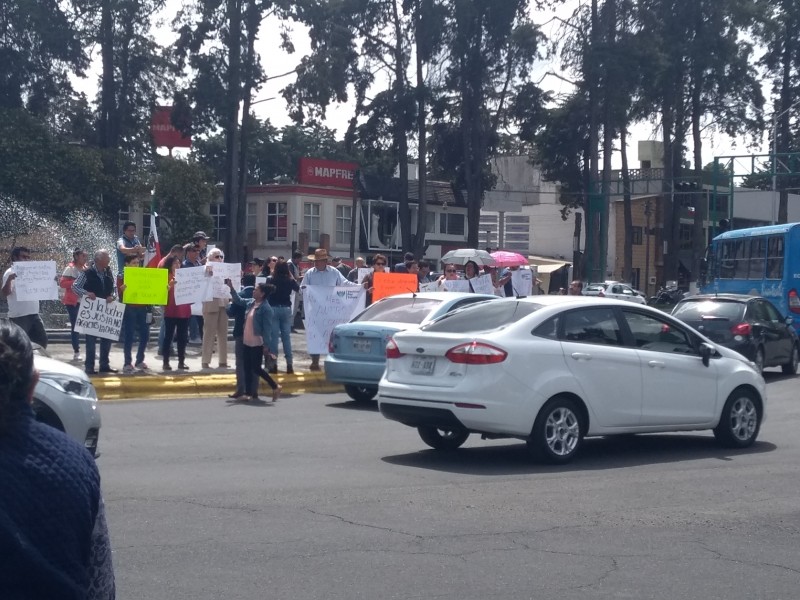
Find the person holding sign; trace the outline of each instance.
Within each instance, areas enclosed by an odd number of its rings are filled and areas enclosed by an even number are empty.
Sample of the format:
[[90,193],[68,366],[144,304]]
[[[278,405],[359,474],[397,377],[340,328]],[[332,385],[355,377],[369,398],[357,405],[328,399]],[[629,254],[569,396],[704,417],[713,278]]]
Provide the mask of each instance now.
[[[93,300],[98,298],[105,299],[107,303],[115,302],[115,281],[110,266],[110,255],[108,250],[102,249],[95,252],[93,264],[78,276],[72,288],[76,295],[81,298],[85,296]],[[97,336],[86,334],[86,343],[85,372],[89,374],[96,374],[95,365]],[[110,367],[109,356],[111,345],[111,340],[106,338],[100,338],[99,373],[115,373],[119,371]]]
[[387,266],[387,258],[381,254],[375,254],[372,260],[373,271],[364,277],[362,285],[367,290],[366,299],[366,306],[371,305],[373,300],[374,284],[374,273],[383,273],[388,272]]
[[162,268],[167,269],[169,273],[168,286],[168,302],[164,309],[165,334],[161,352],[163,361],[162,370],[171,371],[170,359],[172,348],[173,337],[177,334],[178,369],[185,370],[189,368],[185,363],[185,353],[188,340],[189,320],[191,316],[191,306],[187,304],[177,305],[175,299],[175,273],[180,267],[180,259],[175,257],[169,257]]
[[[226,310],[228,303],[227,298],[213,298],[203,303],[204,335],[202,345],[202,368],[206,369],[210,368],[210,363],[213,352],[215,339],[217,342],[217,349],[219,368],[228,369],[227,360],[228,317]],[[208,276],[213,274],[213,265],[224,263],[224,254],[220,248],[214,248],[208,252],[206,268]]]
[[[124,358],[123,373],[132,374],[136,369],[146,371],[148,367],[144,360],[146,347],[149,340],[149,333],[150,329],[147,320],[148,306],[140,304],[130,304],[124,302],[124,292],[126,288],[124,281],[124,268],[123,275],[118,276],[117,283],[120,302],[127,304],[123,320],[123,348]],[[136,268],[141,266],[141,257],[137,255],[126,255],[124,267]],[[139,340],[135,368],[132,357],[132,350],[134,338],[138,333]]]
[[125,256],[132,255],[137,255],[143,258],[146,251],[146,247],[142,245],[139,239],[136,235],[136,224],[131,221],[126,221],[122,227],[122,234],[117,241],[117,264],[118,274],[122,274]]
[[14,267],[15,262],[31,260],[30,249],[20,246],[12,249],[11,256],[12,266],[5,271],[2,280],[2,295],[6,298],[8,305],[8,318],[24,330],[32,342],[46,348],[48,343],[47,335],[40,314],[39,300],[18,300],[16,287],[14,281],[17,276]]

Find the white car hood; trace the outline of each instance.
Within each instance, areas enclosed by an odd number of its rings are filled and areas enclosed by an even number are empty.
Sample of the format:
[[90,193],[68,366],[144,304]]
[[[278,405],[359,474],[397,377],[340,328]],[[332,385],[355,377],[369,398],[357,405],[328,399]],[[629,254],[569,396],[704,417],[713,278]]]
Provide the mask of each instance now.
[[34,367],[41,373],[51,373],[68,376],[72,378],[84,381],[90,381],[88,377],[84,371],[62,361],[34,354]]

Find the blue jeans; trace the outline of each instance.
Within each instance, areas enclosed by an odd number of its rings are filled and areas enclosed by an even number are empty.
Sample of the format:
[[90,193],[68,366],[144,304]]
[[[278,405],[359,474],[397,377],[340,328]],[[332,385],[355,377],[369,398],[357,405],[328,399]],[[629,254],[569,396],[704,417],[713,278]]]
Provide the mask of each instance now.
[[132,365],[132,349],[135,337],[138,333],[139,341],[136,358],[136,364],[144,362],[145,351],[149,338],[149,325],[147,322],[147,308],[144,306],[127,306],[125,312],[123,320],[124,360],[124,365]]
[[65,305],[69,317],[71,328],[71,342],[72,348],[75,353],[79,353],[79,344],[80,334],[75,332],[74,329],[79,309],[79,305]]
[[100,344],[99,367],[101,370],[109,368],[109,357],[112,341],[105,338],[97,338],[96,336],[86,335],[85,343],[86,347],[85,367],[87,371],[94,370],[96,353],[96,346],[98,339]]
[[192,340],[202,339],[203,335],[203,317],[201,316],[192,315],[190,319],[189,326],[189,339]]
[[292,308],[288,306],[275,306],[273,309],[273,315],[271,332],[269,344],[270,351],[277,355],[279,338],[283,345],[284,354],[287,366],[292,366],[293,361],[292,357],[291,334],[292,320]]

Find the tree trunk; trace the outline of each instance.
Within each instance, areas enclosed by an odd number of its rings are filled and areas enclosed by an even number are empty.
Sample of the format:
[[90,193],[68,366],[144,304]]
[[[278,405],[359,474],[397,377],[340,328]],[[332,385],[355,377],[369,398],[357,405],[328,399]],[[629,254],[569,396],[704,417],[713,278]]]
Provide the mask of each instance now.
[[116,144],[113,123],[117,111],[116,92],[116,78],[114,66],[114,18],[112,8],[112,0],[102,0],[101,7],[100,41],[101,47],[102,73],[100,107],[99,142],[100,148],[115,148]]
[[590,281],[602,281],[601,265],[601,250],[600,237],[601,225],[595,197],[598,192],[597,178],[599,174],[598,133],[600,123],[598,94],[599,80],[596,51],[599,45],[600,28],[598,18],[598,0],[592,0],[591,7],[591,21],[590,44],[585,70],[588,91],[589,113],[589,180],[586,229],[587,233],[587,251],[589,256],[588,275]]
[[694,81],[692,92],[692,128],[694,171],[697,187],[692,186],[692,205],[694,209],[692,236],[692,270],[690,283],[697,283],[700,275],[702,263],[707,245],[704,227],[708,212],[708,205],[703,189],[703,172],[701,126],[700,121],[702,117],[701,99],[702,83],[702,74],[696,70],[693,77]]
[[226,76],[225,129],[226,145],[224,203],[228,224],[225,233],[225,250],[230,262],[242,260],[242,250],[236,225],[239,221],[239,106],[241,96],[241,6],[239,0],[227,0],[227,15],[229,27],[227,43],[228,59],[228,68]]
[[[623,194],[623,209],[625,233],[623,259],[623,264],[622,279],[627,282],[632,283],[633,279],[632,274],[632,264],[633,260],[632,255],[632,230],[633,232],[630,177],[627,152],[627,130],[625,126],[620,131],[620,137],[622,168]],[[638,287],[641,287],[641,282]]]
[[395,39],[394,52],[394,68],[395,72],[394,93],[394,100],[396,111],[394,125],[394,144],[398,154],[399,186],[399,222],[395,225],[400,227],[402,251],[409,251],[411,247],[411,222],[408,195],[409,184],[408,179],[408,141],[407,134],[408,128],[406,98],[407,94],[406,79],[406,58],[404,54],[402,27],[401,19],[397,4],[398,0],[392,0]]
[[[793,16],[795,11],[792,0],[784,0],[782,9],[786,19],[784,28],[782,66],[782,78],[780,94],[780,105],[778,114],[782,114],[779,126],[779,132],[776,145],[778,153],[785,152],[789,146],[790,134],[790,109],[794,100],[794,94],[792,84],[792,76],[793,60],[796,52],[795,45],[797,30],[795,20]],[[788,192],[783,179],[779,175],[777,179],[779,194],[779,203],[777,219],[779,223],[788,223]]]
[[411,251],[418,257],[424,256],[426,248],[425,242],[427,219],[427,119],[426,97],[427,92],[424,80],[423,71],[424,63],[421,48],[420,31],[421,9],[418,5],[415,17],[416,39],[416,89],[417,111],[418,159],[418,187],[419,191],[416,233],[413,239]]

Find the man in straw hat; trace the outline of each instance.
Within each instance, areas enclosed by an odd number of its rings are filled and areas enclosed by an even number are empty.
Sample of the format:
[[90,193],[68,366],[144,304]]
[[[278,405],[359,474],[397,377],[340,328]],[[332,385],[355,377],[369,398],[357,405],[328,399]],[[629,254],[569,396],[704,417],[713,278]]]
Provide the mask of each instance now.
[[[300,284],[301,291],[311,285],[318,285],[331,287],[340,286],[359,286],[358,283],[351,282],[337,269],[329,265],[330,257],[327,249],[321,248],[315,251],[313,255],[309,255],[308,260],[314,261],[314,266],[305,273]],[[320,354],[310,354],[312,360],[310,368],[311,371],[320,371],[319,359]]]

